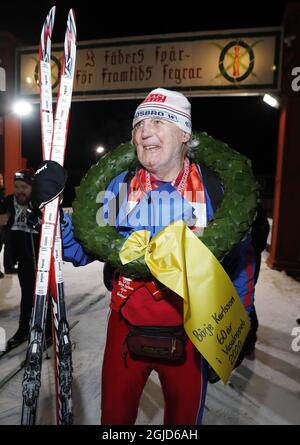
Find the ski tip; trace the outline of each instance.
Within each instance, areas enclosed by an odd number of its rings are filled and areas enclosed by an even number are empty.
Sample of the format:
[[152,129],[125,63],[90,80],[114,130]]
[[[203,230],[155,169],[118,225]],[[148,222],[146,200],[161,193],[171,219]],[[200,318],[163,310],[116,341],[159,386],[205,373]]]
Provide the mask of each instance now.
[[53,6],[50,10],[47,16],[42,29],[41,36],[41,40],[44,42],[47,37],[52,37],[52,33],[54,25],[55,16],[56,6]]
[[72,36],[73,35],[74,37],[74,41],[76,38],[77,30],[76,28],[75,13],[73,9],[70,9],[68,15],[67,24],[68,22],[68,28]]
[[72,15],[74,21],[75,23],[75,12],[73,8],[72,7],[69,11],[68,16]]
[[51,30],[53,29],[55,16],[56,8],[55,4],[50,10],[48,14],[47,19],[46,19],[51,28]]

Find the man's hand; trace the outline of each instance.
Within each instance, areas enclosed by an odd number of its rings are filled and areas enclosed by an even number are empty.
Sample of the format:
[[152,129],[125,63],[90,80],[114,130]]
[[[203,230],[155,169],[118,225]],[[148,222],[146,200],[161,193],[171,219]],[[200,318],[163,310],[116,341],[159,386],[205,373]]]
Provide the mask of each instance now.
[[[32,229],[38,232],[40,231],[42,222],[42,211],[39,209],[34,209],[30,207],[26,210],[27,225]],[[63,209],[60,205],[59,209],[60,221],[61,225],[65,223],[64,218],[64,214]]]
[[40,231],[40,229],[42,221],[42,214],[41,210],[37,209],[34,209],[34,210],[29,207],[26,211],[27,225],[33,229],[34,230],[38,232]]
[[46,204],[50,202],[54,199],[61,194],[65,186],[67,175],[66,171],[61,165],[54,161],[47,160],[42,162],[39,166],[35,173],[33,184],[31,199],[33,209],[42,209]]
[[9,214],[1,214],[0,217],[0,226],[6,226],[8,222],[9,218]]

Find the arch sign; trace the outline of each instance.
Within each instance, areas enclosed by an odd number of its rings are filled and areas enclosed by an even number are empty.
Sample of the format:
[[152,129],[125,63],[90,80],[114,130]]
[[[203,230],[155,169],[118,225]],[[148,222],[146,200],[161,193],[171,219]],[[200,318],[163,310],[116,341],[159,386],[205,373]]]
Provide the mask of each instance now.
[[[189,96],[259,94],[272,91],[279,91],[282,36],[282,28],[264,28],[181,34],[171,34],[159,36],[149,36],[79,42],[78,46],[74,84],[73,100],[136,98],[143,97],[146,92],[158,86],[181,91]],[[17,93],[21,96],[26,96],[34,101],[39,101],[38,74],[38,47],[28,47],[17,50]],[[63,46],[54,44],[52,58],[52,75],[53,87],[57,87],[61,65],[59,57]]]

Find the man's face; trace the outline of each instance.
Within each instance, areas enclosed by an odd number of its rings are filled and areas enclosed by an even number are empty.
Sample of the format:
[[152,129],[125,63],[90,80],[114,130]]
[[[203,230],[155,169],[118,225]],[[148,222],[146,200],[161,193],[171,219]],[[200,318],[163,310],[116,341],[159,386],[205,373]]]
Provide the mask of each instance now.
[[151,173],[159,176],[165,176],[168,171],[181,165],[183,156],[183,143],[189,139],[189,136],[174,124],[165,120],[159,119],[149,119],[151,118],[140,121],[134,128],[132,134],[133,143],[136,147],[138,159],[143,166]]
[[29,203],[31,195],[32,190],[32,186],[20,180],[14,182],[14,193],[18,204],[22,205],[26,205]]

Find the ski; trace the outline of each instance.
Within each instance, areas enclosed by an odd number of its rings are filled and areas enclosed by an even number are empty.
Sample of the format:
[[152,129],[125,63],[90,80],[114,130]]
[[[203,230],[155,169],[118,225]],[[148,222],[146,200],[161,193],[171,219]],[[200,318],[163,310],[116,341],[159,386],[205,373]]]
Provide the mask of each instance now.
[[52,261],[51,277],[53,318],[54,328],[54,344],[55,348],[54,361],[55,383],[56,389],[56,402],[57,424],[69,425],[73,423],[72,386],[72,374],[73,370],[72,363],[72,347],[69,332],[70,330],[67,319],[64,295],[63,268],[60,226],[58,222],[56,229],[56,234],[54,246],[54,253]]
[[[44,208],[41,229],[37,271],[34,296],[34,306],[31,323],[30,335],[23,380],[23,400],[21,424],[35,424],[37,405],[41,380],[42,353],[44,336],[44,329],[45,317],[47,312],[48,296],[48,284],[51,253],[51,226],[48,221],[53,224],[55,208],[50,212],[50,207],[54,205],[51,203]],[[39,78],[41,97],[41,114],[42,142],[43,156],[50,157],[53,129],[52,98],[51,71],[51,41],[55,15],[55,6],[50,11],[46,19],[42,30],[39,53],[40,64],[39,65]],[[48,230],[49,236],[46,235]]]
[[[51,262],[50,284],[52,297],[53,329],[55,352],[54,356],[55,386],[56,390],[56,402],[57,424],[69,425],[73,423],[72,388],[72,351],[68,325],[64,295],[62,248],[60,225],[60,214],[58,211],[53,254]],[[68,16],[64,45],[64,54],[62,58],[62,72],[61,79],[54,123],[54,130],[52,144],[51,159],[56,161],[63,165],[65,150],[61,151],[60,146],[65,146],[68,128],[69,112],[70,107],[76,55],[76,29],[74,15],[72,9]],[[47,159],[47,153],[44,149],[44,159]]]
[[[41,382],[42,355],[44,334],[44,329],[51,279],[51,289],[53,300],[58,302],[60,294],[61,311],[54,311],[54,340],[56,353],[63,359],[62,348],[58,346],[65,343],[70,347],[69,330],[65,314],[63,286],[56,282],[55,263],[53,259],[54,243],[59,224],[59,196],[45,206],[43,210],[34,300],[34,307],[32,317],[30,335],[23,381],[23,402],[21,423],[28,425],[35,424],[38,399]],[[52,104],[51,66],[51,40],[55,14],[55,7],[53,7],[48,14],[42,30],[39,55],[40,61],[40,81],[42,137],[43,155],[44,160],[53,160],[63,165],[64,161],[70,108],[71,102],[76,53],[76,28],[73,10],[69,11],[64,46],[64,54],[62,58],[62,67],[54,121],[53,119]],[[61,406],[67,407],[63,412],[61,408],[58,416],[58,423],[72,423],[71,388],[67,386],[68,392],[62,392],[63,385],[57,383],[57,387],[60,392],[58,398]],[[68,382],[72,381],[70,375],[73,367],[69,365],[68,372],[63,375],[68,375]],[[70,364],[71,349],[67,347],[68,352],[65,356]],[[56,381],[58,374],[64,368],[55,366]],[[64,314],[63,323],[56,315]],[[57,357],[56,362],[65,363]]]
[[[0,380],[0,389],[6,385],[9,381],[23,369],[26,363],[26,360],[24,360],[15,367],[4,377]],[[46,347],[44,350],[44,352],[50,348],[53,344],[53,339],[51,338],[46,343]],[[74,322],[70,323],[69,331],[70,330],[71,331],[79,322],[79,320],[75,320]],[[72,347],[73,349],[73,345],[72,343]]]

